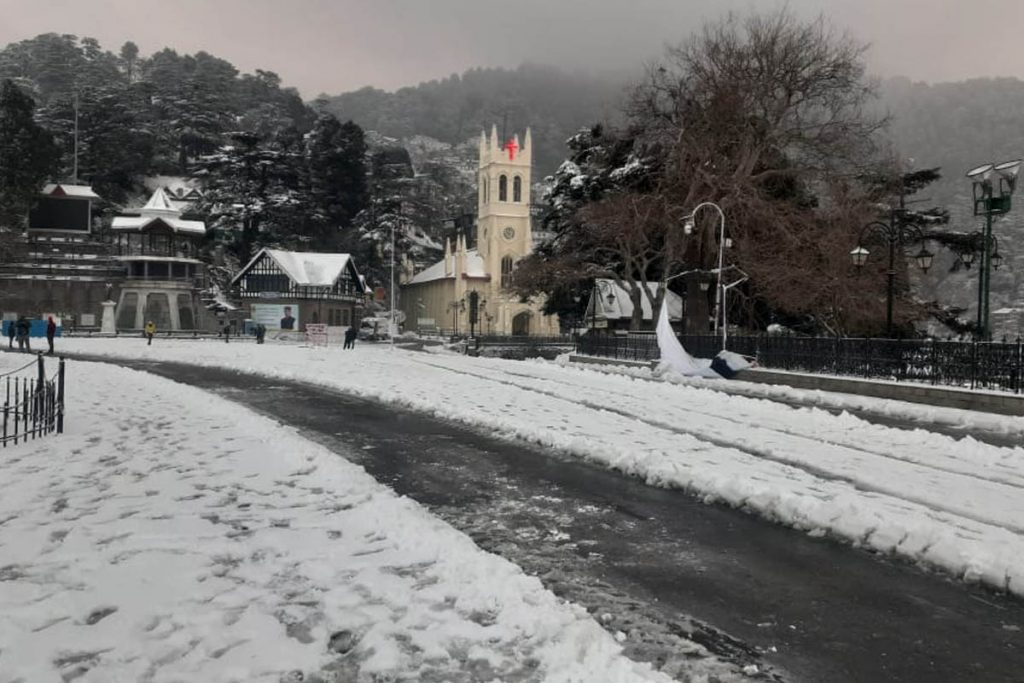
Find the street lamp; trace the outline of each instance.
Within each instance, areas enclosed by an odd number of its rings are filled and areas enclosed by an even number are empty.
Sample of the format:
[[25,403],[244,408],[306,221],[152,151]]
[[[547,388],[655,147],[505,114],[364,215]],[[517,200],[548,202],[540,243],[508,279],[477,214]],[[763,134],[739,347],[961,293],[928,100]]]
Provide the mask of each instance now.
[[[391,220],[390,239],[390,301],[389,324],[389,339],[390,349],[394,351],[394,339],[396,331],[395,318],[395,221]],[[399,216],[402,216],[401,205],[399,207]]]
[[914,257],[917,266],[925,273],[931,266],[934,255],[925,247],[925,238],[920,228],[912,224],[905,225],[897,220],[895,213],[892,222],[887,224],[880,221],[874,221],[864,226],[860,234],[857,247],[850,251],[850,255],[854,266],[860,269],[867,263],[870,252],[863,246],[866,240],[874,239],[888,245],[887,296],[887,324],[886,331],[887,337],[892,338],[893,318],[893,303],[895,291],[895,258],[897,246],[901,247],[914,242],[922,242],[922,247]]
[[486,299],[481,298],[479,292],[473,290],[468,293],[469,303],[469,311],[471,331],[470,337],[474,339],[476,335],[475,328],[479,321],[479,316],[480,310],[486,306]]
[[[973,205],[974,216],[985,216],[985,225],[982,236],[981,260],[979,266],[978,317],[977,325],[978,337],[984,340],[990,338],[989,318],[990,308],[990,284],[991,268],[997,268],[1002,259],[997,250],[993,252],[994,240],[992,233],[992,216],[1008,213],[1012,206],[1011,198],[1015,190],[1017,176],[1021,167],[1022,160],[1018,159],[996,164],[984,164],[968,171],[966,175],[972,181]],[[998,193],[993,183],[993,175],[998,176]]]
[[747,281],[750,277],[740,269],[741,276],[740,278],[724,286],[722,290],[723,294],[722,325],[722,350],[726,351],[727,331],[728,327],[727,322],[728,307],[727,306],[727,296],[728,290],[733,288]]
[[591,330],[596,330],[596,310],[597,312],[598,291],[605,295],[610,307],[614,302],[615,296],[612,290],[612,285],[608,282],[595,278],[591,297],[592,317],[592,321]]
[[719,320],[723,296],[722,283],[722,273],[724,265],[724,249],[732,247],[732,239],[725,237],[725,216],[721,208],[715,202],[702,202],[695,207],[685,219],[684,226],[684,234],[688,236],[693,234],[695,228],[694,219],[697,212],[704,208],[712,208],[716,210],[720,219],[718,247],[718,256],[717,279],[714,312],[714,324],[713,329],[717,334],[719,327]]
[[458,300],[450,302],[449,301],[448,308],[453,311],[453,316],[454,336],[458,336],[458,315],[459,311],[465,311],[465,300]]

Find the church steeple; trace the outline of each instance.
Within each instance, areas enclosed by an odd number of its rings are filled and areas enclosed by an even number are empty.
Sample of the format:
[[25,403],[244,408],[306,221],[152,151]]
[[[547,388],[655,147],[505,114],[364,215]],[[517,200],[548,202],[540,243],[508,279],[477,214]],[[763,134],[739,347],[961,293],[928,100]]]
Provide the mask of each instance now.
[[499,141],[497,127],[492,126],[489,136],[482,135],[480,150],[477,239],[479,251],[492,278],[501,273],[503,259],[510,258],[515,262],[532,251],[532,232],[530,222],[530,195],[532,156],[532,138],[528,128],[523,138],[516,134],[503,141]]

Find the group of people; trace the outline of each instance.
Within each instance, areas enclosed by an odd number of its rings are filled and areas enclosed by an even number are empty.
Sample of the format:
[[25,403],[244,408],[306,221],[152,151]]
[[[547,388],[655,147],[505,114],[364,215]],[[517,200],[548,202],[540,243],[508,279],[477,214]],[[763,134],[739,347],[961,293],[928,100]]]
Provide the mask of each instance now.
[[[24,316],[20,316],[16,321],[10,321],[8,325],[9,348],[12,349],[16,340],[17,341],[20,352],[31,352],[31,345],[30,341],[32,324],[30,320]],[[56,334],[57,326],[53,316],[48,316],[45,333],[48,344],[48,355],[54,354],[54,341]]]

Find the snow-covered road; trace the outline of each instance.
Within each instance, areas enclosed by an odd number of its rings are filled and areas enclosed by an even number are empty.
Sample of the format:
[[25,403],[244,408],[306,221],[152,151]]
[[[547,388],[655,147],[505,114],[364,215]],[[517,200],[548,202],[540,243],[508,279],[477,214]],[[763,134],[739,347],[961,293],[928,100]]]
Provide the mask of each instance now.
[[[787,524],[941,567],[956,575],[1024,595],[1024,449],[1000,447],[922,430],[910,431],[868,423],[855,417],[709,390],[696,383],[651,382],[629,376],[549,363],[529,363],[391,350],[385,346],[360,345],[353,351],[284,346],[160,340],[149,348],[136,339],[101,340],[68,339],[63,347],[76,352],[205,364],[309,382],[427,412],[507,436],[554,447],[640,477],[654,485],[682,487],[707,497],[750,509]],[[975,420],[1006,433],[1018,433],[1021,420],[947,410],[942,419]],[[905,414],[933,415],[935,408],[903,404]]]

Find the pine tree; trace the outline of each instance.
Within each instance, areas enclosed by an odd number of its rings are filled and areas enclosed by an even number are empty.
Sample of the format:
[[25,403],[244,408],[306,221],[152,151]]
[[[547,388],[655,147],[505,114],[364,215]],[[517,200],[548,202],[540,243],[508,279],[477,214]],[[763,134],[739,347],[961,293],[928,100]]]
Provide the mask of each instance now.
[[0,231],[19,231],[24,226],[32,201],[56,168],[57,150],[51,135],[35,122],[33,117],[34,101],[9,80],[4,80],[0,85]]
[[307,142],[309,194],[312,210],[310,215],[312,246],[319,249],[330,250],[338,248],[341,241],[341,232],[350,228],[356,215],[367,205],[367,189],[365,164],[366,146],[362,129],[350,122],[342,124],[332,115],[321,115],[315,123]]

